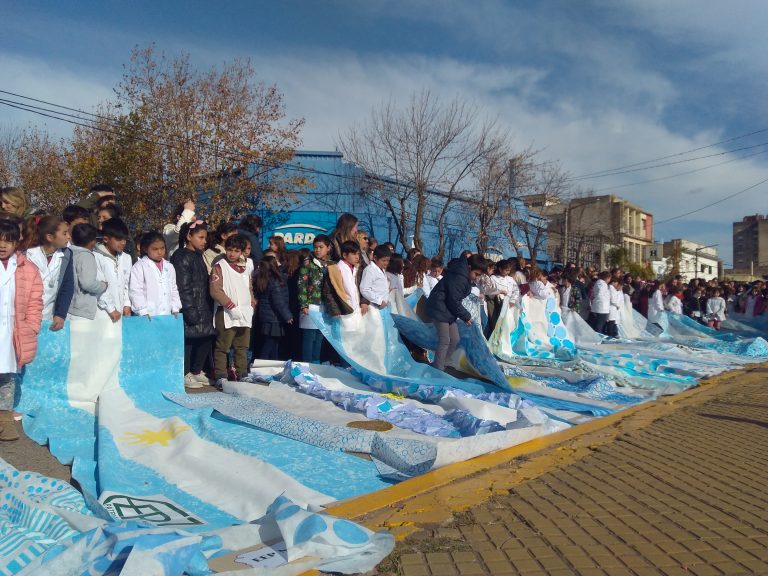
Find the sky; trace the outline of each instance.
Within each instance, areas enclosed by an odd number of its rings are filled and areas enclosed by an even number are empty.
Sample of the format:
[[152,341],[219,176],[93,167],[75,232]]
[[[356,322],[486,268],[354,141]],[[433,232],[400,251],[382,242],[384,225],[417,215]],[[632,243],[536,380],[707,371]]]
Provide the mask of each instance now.
[[[768,213],[768,182],[754,186],[768,177],[768,65],[767,12],[763,0],[741,0],[733,4],[711,0],[462,0],[251,0],[211,2],[197,1],[0,1],[0,89],[87,110],[110,97],[134,46],[152,43],[170,55],[188,51],[195,66],[205,69],[235,58],[250,58],[261,81],[277,85],[285,96],[287,116],[305,118],[302,149],[334,150],[340,133],[366,120],[373,108],[389,101],[404,105],[412,93],[427,89],[445,101],[460,96],[509,129],[515,149],[536,148],[542,160],[557,161],[582,191],[621,196],[654,214],[656,240],[680,238],[716,246],[727,268],[732,262],[731,224],[749,214]],[[0,131],[35,124],[65,137],[71,126],[0,106]],[[628,166],[621,174],[587,178],[583,176]],[[662,222],[716,202],[720,203],[683,217]]]

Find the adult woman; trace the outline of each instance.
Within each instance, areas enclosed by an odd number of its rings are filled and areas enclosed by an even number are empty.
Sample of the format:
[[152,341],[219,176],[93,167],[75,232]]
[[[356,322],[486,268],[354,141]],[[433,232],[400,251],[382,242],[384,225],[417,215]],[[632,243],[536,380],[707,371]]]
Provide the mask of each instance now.
[[16,216],[23,218],[27,215],[28,204],[26,196],[22,189],[15,187],[5,187],[0,189],[0,209]]
[[358,218],[350,213],[344,213],[338,219],[334,231],[330,234],[331,244],[331,260],[338,263],[342,258],[340,247],[343,242],[349,241],[358,242],[357,234],[358,230]]

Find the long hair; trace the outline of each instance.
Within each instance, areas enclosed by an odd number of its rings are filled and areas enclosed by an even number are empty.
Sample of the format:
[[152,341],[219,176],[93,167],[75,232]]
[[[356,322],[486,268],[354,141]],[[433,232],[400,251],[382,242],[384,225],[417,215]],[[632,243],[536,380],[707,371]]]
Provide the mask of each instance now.
[[48,215],[50,216],[33,216],[25,220],[23,237],[20,248],[24,250],[45,244],[47,235],[55,235],[60,225],[65,223],[62,219],[57,216]]
[[419,253],[413,259],[410,263],[410,265],[405,267],[403,272],[404,286],[406,289],[414,286],[423,287],[424,282],[424,278],[429,269],[430,260]]
[[21,188],[15,187],[4,187],[0,189],[0,199],[4,199],[14,205],[16,209],[14,213],[16,216],[23,217],[24,214],[28,207],[28,201],[25,193]]
[[278,264],[277,258],[273,256],[265,256],[262,260],[255,274],[256,293],[265,293],[267,292],[270,280],[274,279],[281,284],[284,284],[284,278]]
[[340,245],[344,241],[357,241],[357,238],[352,234],[352,230],[359,221],[357,217],[349,213],[344,213],[338,218],[335,229],[333,234]]
[[300,251],[294,250],[289,250],[285,252],[282,262],[285,273],[287,277],[292,277],[299,269],[301,267],[304,260]]
[[234,222],[222,222],[216,229],[213,235],[209,239],[208,247],[218,253],[221,253],[217,246],[223,245],[223,235],[229,235],[238,231],[238,225]]

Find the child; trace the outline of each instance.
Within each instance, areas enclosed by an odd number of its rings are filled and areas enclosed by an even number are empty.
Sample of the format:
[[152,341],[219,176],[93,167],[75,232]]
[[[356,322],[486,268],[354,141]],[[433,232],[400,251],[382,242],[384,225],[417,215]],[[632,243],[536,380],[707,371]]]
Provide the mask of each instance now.
[[233,222],[223,222],[217,228],[212,238],[209,242],[209,248],[203,254],[204,261],[209,275],[213,266],[218,259],[225,257],[225,248],[224,244],[227,238],[238,233],[237,225]]
[[69,225],[70,231],[78,224],[86,224],[90,222],[90,215],[87,209],[75,204],[67,205],[62,212],[62,219]]
[[268,240],[268,249],[274,252],[278,261],[278,265],[283,265],[285,260],[286,247],[285,246],[285,241],[283,237],[274,235],[276,236],[271,236]]
[[621,315],[624,304],[624,293],[621,287],[621,282],[619,278],[613,277],[609,285],[609,311],[608,320],[606,324],[606,335],[612,338],[618,338],[618,325],[621,321]]
[[35,357],[37,346],[37,335],[41,327],[43,304],[43,287],[38,269],[24,255],[16,251],[20,240],[20,231],[17,223],[9,220],[0,220],[0,440],[11,441],[19,438],[14,421],[13,412],[16,374]]
[[[386,275],[389,282],[390,291],[396,291],[400,297],[404,298],[404,280],[403,276],[404,266],[404,261],[401,255],[396,253],[391,253],[390,260],[386,270]],[[389,245],[385,244],[381,246],[387,247]]]
[[215,334],[213,322],[212,306],[209,290],[209,277],[203,257],[208,233],[206,222],[199,220],[181,226],[179,238],[179,248],[170,259],[174,267],[184,323],[184,358],[185,371],[184,384],[186,388],[200,388],[208,384],[208,378],[202,373],[205,362],[209,359],[211,350],[211,337]]
[[69,227],[67,223],[55,216],[45,216],[36,220],[37,224],[36,237],[33,242],[33,246],[26,251],[26,256],[38,269],[40,273],[44,291],[43,298],[43,320],[51,320],[50,331],[59,331],[64,325],[74,293],[74,278],[72,256],[72,251],[67,247],[70,239]]
[[439,257],[433,257],[430,262],[430,269],[428,274],[425,278],[423,289],[425,297],[428,297],[431,292],[442,277],[444,267],[443,262]]
[[131,256],[124,252],[129,234],[128,228],[122,220],[115,218],[103,221],[101,228],[103,239],[101,244],[97,244],[95,251],[97,264],[107,284],[107,290],[98,297],[98,308],[104,311],[111,319],[113,323],[118,322],[122,316],[131,316],[131,307],[129,295],[129,281],[132,264]]
[[225,258],[219,260],[213,267],[210,279],[210,294],[215,303],[215,315],[216,341],[214,357],[214,366],[216,377],[216,385],[220,388],[227,379],[228,367],[228,355],[230,348],[234,348],[234,363],[238,377],[248,374],[247,352],[250,342],[250,331],[253,319],[254,302],[251,278],[245,264],[242,260],[247,241],[244,236],[236,234],[227,238],[224,245],[225,251]]
[[315,236],[313,244],[314,257],[303,264],[299,270],[298,293],[298,298],[300,310],[299,326],[302,331],[302,358],[305,362],[320,363],[320,357],[323,339],[322,332],[317,328],[309,317],[310,310],[319,310],[322,303],[322,292],[323,282],[327,272],[331,246],[330,238],[323,234]]
[[389,291],[389,283],[385,271],[390,261],[391,255],[388,249],[383,246],[377,246],[373,255],[373,265],[366,266],[363,271],[360,286],[360,293],[364,297],[373,305],[382,308],[386,307],[388,303]]
[[665,309],[674,314],[682,315],[683,311],[682,302],[683,288],[678,286],[672,289],[672,293],[668,295],[665,301]]
[[531,296],[541,300],[545,300],[551,297],[555,299],[555,290],[551,283],[550,284],[546,271],[535,269],[532,275],[533,280],[529,284]]
[[718,287],[713,290],[713,296],[707,299],[706,310],[706,317],[708,326],[717,330],[720,330],[721,322],[725,320],[726,316],[726,305],[725,301],[721,296],[721,291]]
[[129,295],[132,311],[139,316],[146,316],[150,321],[152,316],[173,314],[176,318],[181,308],[181,303],[176,282],[176,274],[173,265],[165,259],[166,245],[164,238],[160,233],[155,231],[146,233],[142,236],[139,243],[141,258],[132,266],[129,282]]
[[568,313],[573,311],[577,314],[581,314],[581,292],[575,284],[577,280],[576,271],[569,271],[562,277],[560,289],[560,308],[563,313]]
[[590,311],[589,322],[594,331],[599,333],[604,334],[606,329],[606,323],[608,322],[610,310],[610,292],[608,286],[608,282],[611,278],[611,273],[606,270],[600,273],[598,278],[592,287],[590,301]]
[[505,299],[508,299],[508,307],[512,307],[517,306],[520,298],[520,291],[515,279],[511,276],[513,267],[512,262],[508,260],[503,260],[497,263],[497,273],[491,276],[494,290],[496,293],[493,299],[493,306],[489,308],[489,319],[486,333],[489,337],[493,332],[498,321],[503,305]]
[[342,259],[336,264],[328,265],[327,274],[323,288],[323,299],[328,311],[331,316],[337,316],[348,315],[360,310],[363,316],[367,313],[367,303],[361,301],[358,285],[358,266],[360,259],[360,249],[358,243],[351,241],[341,242],[340,249]]
[[278,359],[280,339],[285,336],[285,324],[293,325],[293,317],[290,309],[286,279],[278,264],[277,258],[273,256],[268,256],[263,259],[259,268],[256,273],[256,292],[258,303],[258,318],[263,339],[259,352],[259,357],[268,360],[274,360]]
[[115,218],[120,218],[121,214],[119,209],[116,205],[112,204],[107,204],[97,210],[96,215],[98,224],[100,229],[105,221]]
[[84,318],[90,320],[94,320],[97,310],[97,298],[107,290],[107,283],[100,279],[96,258],[93,252],[96,242],[98,232],[96,228],[86,222],[74,226],[71,233],[72,243],[71,247],[74,277],[74,294],[69,309],[69,318]]
[[458,327],[456,323],[457,319],[464,321],[468,326],[472,325],[471,315],[461,303],[471,292],[472,283],[486,270],[486,261],[478,255],[472,255],[467,258],[460,257],[451,261],[445,270],[443,278],[432,291],[427,301],[426,308],[427,314],[436,327],[438,335],[438,342],[433,367],[444,371],[446,359],[452,355],[459,343],[459,336]]

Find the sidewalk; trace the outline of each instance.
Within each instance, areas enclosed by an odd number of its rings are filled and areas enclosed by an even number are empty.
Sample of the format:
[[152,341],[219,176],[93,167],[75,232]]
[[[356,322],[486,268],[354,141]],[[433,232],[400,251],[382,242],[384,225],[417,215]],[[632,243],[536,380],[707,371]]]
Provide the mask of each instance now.
[[385,527],[405,538],[374,573],[410,576],[473,574],[542,576],[633,575],[768,575],[768,367],[764,365],[724,375],[686,393],[650,404],[591,431],[529,456],[524,456],[378,510],[361,518],[370,528]]

